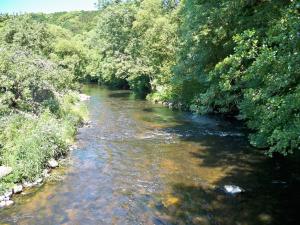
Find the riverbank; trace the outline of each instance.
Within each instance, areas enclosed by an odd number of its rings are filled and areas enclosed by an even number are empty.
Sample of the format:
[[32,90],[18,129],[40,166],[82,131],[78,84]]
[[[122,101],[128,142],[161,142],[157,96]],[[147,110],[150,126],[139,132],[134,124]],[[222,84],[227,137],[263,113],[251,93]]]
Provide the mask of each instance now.
[[13,195],[20,194],[23,190],[40,185],[49,177],[52,170],[59,166],[60,160],[64,158],[74,146],[74,137],[77,132],[77,128],[84,125],[87,121],[88,114],[84,102],[89,100],[89,96],[72,92],[64,97],[61,102],[61,117],[52,116],[50,112],[46,112],[38,116],[27,114],[27,117],[20,115],[15,115],[18,120],[14,118],[8,121],[3,125],[4,129],[1,133],[1,140],[3,144],[1,155],[1,161],[5,163],[0,168],[2,170],[0,179],[0,207],[9,206],[14,203],[11,199]]

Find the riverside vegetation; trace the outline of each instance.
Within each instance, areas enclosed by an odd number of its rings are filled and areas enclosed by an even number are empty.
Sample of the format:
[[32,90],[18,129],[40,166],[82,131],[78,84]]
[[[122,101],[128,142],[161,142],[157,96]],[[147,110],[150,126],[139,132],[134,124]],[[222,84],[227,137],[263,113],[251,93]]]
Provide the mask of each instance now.
[[173,106],[199,113],[210,113],[233,116],[244,121],[250,130],[249,141],[256,147],[265,149],[267,155],[293,155],[300,147],[300,22],[300,4],[292,0],[264,0],[223,0],[219,1],[211,0],[165,0],[131,1],[99,1],[99,10],[91,12],[76,12],[47,14],[5,15],[0,16],[0,152],[0,164],[13,167],[13,172],[1,180],[1,190],[23,181],[36,179],[46,166],[48,158],[56,158],[65,154],[80,122],[85,114],[84,109],[77,104],[78,100],[76,92],[79,88],[78,81],[90,81],[120,88],[128,88],[152,101],[170,102]]
[[76,131],[76,127],[87,116],[84,105],[80,104],[77,92],[78,86],[76,82],[77,69],[69,63],[67,68],[63,64],[63,60],[53,59],[55,52],[54,46],[59,45],[59,34],[54,34],[55,28],[32,20],[31,16],[7,16],[1,18],[0,57],[0,135],[1,164],[13,169],[11,173],[1,179],[0,192],[4,192],[16,183],[30,182],[39,178],[46,167],[49,159],[58,158],[66,154]]

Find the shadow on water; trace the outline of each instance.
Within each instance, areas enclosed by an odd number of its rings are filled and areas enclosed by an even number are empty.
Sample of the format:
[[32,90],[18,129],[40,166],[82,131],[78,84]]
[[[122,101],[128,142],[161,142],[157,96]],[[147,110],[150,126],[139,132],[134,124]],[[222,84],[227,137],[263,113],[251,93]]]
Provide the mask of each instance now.
[[121,90],[123,91],[111,91],[113,92],[109,94],[108,97],[114,98],[118,98],[120,100],[124,99],[125,100],[145,100],[145,95],[141,94],[135,93],[131,91]]
[[[190,135],[181,135],[191,128],[190,122],[181,122],[181,124],[163,129],[168,132],[173,132],[181,136],[181,141],[186,142],[197,143],[206,149],[201,148],[197,151],[189,151],[190,155],[199,161],[199,167],[204,168],[220,168],[228,169],[220,179],[214,181],[212,186],[202,185],[194,185],[182,183],[176,183],[172,185],[172,196],[174,204],[162,208],[162,219],[165,215],[165,224],[218,224],[235,225],[251,224],[256,225],[273,224],[280,225],[297,224],[298,220],[298,211],[300,199],[299,161],[295,155],[293,158],[285,159],[282,157],[269,158],[264,155],[262,151],[253,148],[249,146],[245,137],[230,135],[230,130],[224,131],[223,136],[218,136],[220,133],[211,132],[210,134],[198,132],[201,129],[194,127]],[[246,191],[235,196],[224,193],[223,189],[224,185],[238,185]]]
[[[206,168],[223,170],[221,176],[208,185],[204,183],[194,184],[178,181],[171,184],[171,195],[165,200],[155,200],[156,210],[160,213],[153,220],[153,224],[193,224],[256,225],[265,225],[269,224],[280,225],[297,224],[298,217],[297,210],[300,200],[299,167],[299,163],[292,159],[268,158],[260,151],[249,146],[246,136],[247,131],[242,125],[235,121],[230,121],[211,116],[194,116],[189,113],[176,112],[164,107],[157,107],[152,105],[147,107],[141,107],[141,120],[150,123],[158,123],[158,131],[174,134],[179,138],[181,143],[191,143],[201,146],[197,151],[186,149],[191,157],[197,160],[200,169]],[[245,192],[236,196],[231,196],[219,190],[225,185],[237,185],[243,188]],[[132,99],[132,93],[111,93],[109,97]]]
[[131,95],[133,94],[129,91],[123,91],[121,92],[114,92],[109,94],[108,97],[115,98],[121,98],[126,99]]
[[[247,141],[245,127],[237,122],[220,119],[216,117],[194,116],[188,113],[175,112],[163,107],[144,107],[142,119],[147,122],[152,122],[166,125],[158,129],[164,132],[176,134],[183,143],[195,143],[200,146],[199,150],[189,152],[190,156],[198,160],[200,168],[224,168],[223,175],[212,183],[212,185],[200,184],[195,185],[179,182],[172,184],[172,196],[164,203],[158,201],[155,206],[161,214],[153,219],[153,224],[207,224],[242,225],[246,224],[261,225],[271,224],[280,225],[297,224],[298,217],[297,210],[300,200],[299,161],[294,159],[284,159],[279,157],[271,158],[266,157],[262,151],[250,147]],[[219,190],[225,185],[237,185],[245,189],[244,193],[235,196],[231,196]]]

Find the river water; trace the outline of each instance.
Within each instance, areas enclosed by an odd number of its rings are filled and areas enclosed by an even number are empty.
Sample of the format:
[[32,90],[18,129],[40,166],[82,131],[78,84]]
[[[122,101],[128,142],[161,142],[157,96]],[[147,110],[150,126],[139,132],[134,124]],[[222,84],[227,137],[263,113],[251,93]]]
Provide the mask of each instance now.
[[[189,113],[177,112],[143,100],[138,100],[128,91],[113,91],[93,85],[84,86],[84,93],[90,95],[92,99],[87,103],[90,113],[91,126],[80,128],[77,137],[77,148],[70,153],[68,165],[56,171],[61,179],[47,183],[40,187],[26,191],[24,195],[14,197],[15,205],[0,211],[0,221],[4,224],[104,224],[134,225],[143,224],[221,224],[231,225],[262,224],[295,224],[296,206],[299,199],[299,191],[284,178],[282,170],[273,160],[267,159],[258,151],[248,146],[244,130],[235,123],[215,117],[195,116]],[[239,185],[247,191],[239,196],[225,195],[219,188],[229,184]]]

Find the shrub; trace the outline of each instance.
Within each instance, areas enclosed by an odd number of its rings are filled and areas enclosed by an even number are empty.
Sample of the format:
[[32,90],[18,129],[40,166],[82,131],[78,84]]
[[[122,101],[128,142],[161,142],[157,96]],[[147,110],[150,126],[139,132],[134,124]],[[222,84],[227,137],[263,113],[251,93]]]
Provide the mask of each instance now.
[[76,93],[66,94],[60,101],[60,107],[59,113],[60,117],[55,116],[48,109],[38,116],[25,113],[14,114],[7,116],[1,118],[0,123],[0,163],[9,166],[13,168],[13,173],[3,179],[2,186],[6,186],[6,184],[20,182],[26,180],[32,180],[36,179],[47,165],[47,161],[51,158],[58,158],[65,155],[68,151],[68,146],[72,143],[76,130],[77,125],[86,117],[86,108],[78,102],[78,97],[76,97]]
[[35,55],[34,54],[24,50],[17,50],[5,47],[0,49],[0,114],[2,114],[18,110],[37,113],[49,103],[53,104],[56,100],[56,97],[65,92],[70,88],[74,87],[74,76],[66,70],[59,68],[56,64]]

